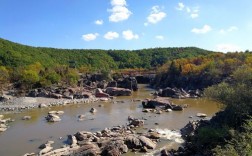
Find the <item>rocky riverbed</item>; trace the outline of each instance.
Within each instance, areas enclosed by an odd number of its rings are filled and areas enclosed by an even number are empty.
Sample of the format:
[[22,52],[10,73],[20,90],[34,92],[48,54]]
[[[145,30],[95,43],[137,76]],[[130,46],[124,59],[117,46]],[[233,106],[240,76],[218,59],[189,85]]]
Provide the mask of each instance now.
[[[51,156],[66,155],[70,156],[85,155],[100,155],[117,156],[130,151],[133,152],[147,153],[156,149],[158,142],[160,142],[160,138],[165,136],[164,132],[153,129],[149,129],[146,133],[136,133],[136,128],[144,126],[144,120],[128,117],[129,123],[127,126],[114,126],[110,128],[106,128],[100,131],[95,132],[81,131],[78,132],[73,135],[68,135],[66,142],[67,144],[63,145],[62,148],[54,149],[52,148],[53,141],[48,141],[44,144],[43,144],[38,148],[42,149],[37,153],[28,153],[24,155],[26,156],[40,155],[47,156]],[[183,141],[179,132],[175,132],[178,134],[173,138],[182,143]]]
[[[70,135],[75,136],[74,132],[80,132],[84,131],[92,133],[92,135],[96,135],[96,133],[105,130],[105,127],[113,132],[111,129],[117,125],[127,131],[129,126],[132,133],[129,135],[134,135],[138,138],[143,135],[156,143],[156,148],[153,150],[149,148],[147,154],[152,155],[156,153],[160,153],[161,149],[172,146],[178,139],[179,134],[177,130],[183,127],[190,119],[199,118],[195,115],[200,112],[204,113],[211,117],[218,109],[216,105],[201,99],[184,99],[180,100],[172,99],[172,103],[179,105],[188,104],[188,108],[184,109],[181,111],[167,111],[170,109],[162,110],[160,111],[159,107],[154,109],[152,108],[145,108],[151,111],[148,113],[142,111],[144,110],[142,103],[146,98],[151,99],[152,97],[153,90],[141,84],[137,92],[133,92],[131,96],[124,96],[113,99],[106,100],[102,98],[95,98],[100,100],[95,102],[74,104],[61,105],[53,107],[43,107],[40,109],[33,109],[22,111],[17,114],[5,114],[3,118],[8,118],[15,119],[16,122],[8,123],[8,129],[4,132],[0,133],[0,144],[1,142],[0,153],[7,155],[21,155],[27,152],[32,152],[39,153],[38,147],[42,144],[49,143],[53,150],[61,150],[61,146],[66,145],[66,147],[71,146],[67,141]],[[144,121],[143,126],[135,127],[126,124],[128,116],[139,119]],[[61,120],[57,122],[47,122],[46,117],[50,111],[58,113],[60,111],[65,112],[61,115],[56,114]],[[27,104],[34,104],[35,101],[38,104],[42,103],[43,97],[38,97],[34,98],[30,97],[26,97],[22,100],[28,100]],[[147,136],[152,131],[156,132],[160,134],[160,139],[156,140],[153,140]],[[126,155],[142,155],[139,149],[134,152],[129,147]],[[54,102],[64,100],[72,100],[70,99],[64,99],[44,98],[50,102]],[[101,146],[96,142],[92,142],[98,145],[99,149]],[[11,150],[15,147],[15,151]],[[53,141],[54,143],[48,141]]]

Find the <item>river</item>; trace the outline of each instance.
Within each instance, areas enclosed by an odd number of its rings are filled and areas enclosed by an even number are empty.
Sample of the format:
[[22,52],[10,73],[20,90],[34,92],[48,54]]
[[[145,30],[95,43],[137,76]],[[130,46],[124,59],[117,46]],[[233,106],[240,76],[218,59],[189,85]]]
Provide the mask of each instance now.
[[[211,117],[220,109],[218,103],[204,99],[170,99],[176,104],[187,104],[190,106],[182,111],[165,112],[161,114],[147,113],[142,113],[142,106],[140,100],[147,98],[151,98],[151,93],[155,91],[146,85],[139,85],[139,90],[129,97],[120,97],[113,99],[113,102],[99,102],[88,104],[76,104],[64,106],[29,110],[20,113],[4,115],[16,120],[14,122],[9,124],[10,126],[7,131],[0,133],[0,156],[19,156],[29,152],[37,152],[39,151],[38,147],[43,143],[44,143],[48,140],[54,140],[55,142],[54,147],[57,148],[61,146],[66,139],[68,134],[73,134],[79,131],[85,130],[86,131],[98,131],[103,129],[106,127],[110,127],[120,125],[126,125],[128,116],[132,116],[136,118],[143,118],[147,119],[144,126],[143,130],[152,128],[159,129],[162,131],[174,130],[178,130],[187,124],[189,120],[198,119],[195,115],[198,113],[204,113]],[[48,112],[54,110],[61,110],[65,112],[61,117],[62,121],[55,123],[46,123],[45,117]],[[83,121],[78,121],[78,115],[84,114],[88,117]],[[98,112],[94,114],[90,114],[89,111],[92,107],[96,108]],[[32,119],[27,121],[21,119],[22,117],[28,115],[32,117]],[[101,107],[98,105],[104,105]],[[191,116],[194,118],[189,118]]]

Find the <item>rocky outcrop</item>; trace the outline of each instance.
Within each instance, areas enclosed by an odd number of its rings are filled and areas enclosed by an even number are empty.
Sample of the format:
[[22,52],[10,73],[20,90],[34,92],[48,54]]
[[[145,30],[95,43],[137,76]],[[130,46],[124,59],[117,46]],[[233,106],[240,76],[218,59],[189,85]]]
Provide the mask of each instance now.
[[[53,142],[48,142],[40,146],[41,150],[38,155],[49,156],[57,156],[61,155],[68,156],[78,156],[87,155],[94,156],[98,155],[113,156],[118,156],[128,152],[130,149],[136,151],[142,152],[146,152],[150,149],[155,149],[157,144],[156,142],[160,135],[156,131],[151,131],[146,134],[137,134],[131,127],[131,123],[126,126],[115,126],[111,128],[106,128],[100,131],[94,132],[80,131],[73,135],[68,135],[67,140],[68,144],[61,148],[53,150],[52,146]],[[143,124],[141,120],[130,117],[128,120],[139,123],[132,125],[139,126]]]
[[111,97],[109,95],[109,94],[103,92],[102,89],[98,88],[97,88],[95,92],[95,97],[102,98],[106,97],[105,98]]
[[113,139],[109,141],[108,142],[104,147],[101,148],[103,149],[101,155],[114,156],[118,156],[124,153],[127,153],[128,152],[128,148],[127,145],[124,144],[124,142],[123,138],[118,138],[120,139]]
[[117,87],[129,89],[135,91],[139,90],[138,89],[138,86],[137,81],[135,77],[128,77],[121,79],[117,80]]
[[117,87],[117,81],[110,81],[107,86],[108,87]]
[[161,97],[158,97],[154,99],[147,99],[142,102],[143,108],[149,108],[156,109],[158,110],[154,111],[148,109],[144,109],[143,112],[156,112],[156,113],[161,114],[162,112],[161,113],[160,110],[161,109],[168,111],[167,112],[171,110],[177,111],[181,111],[185,108],[182,106],[173,104],[169,99]]
[[144,136],[140,136],[139,139],[143,146],[145,146],[149,149],[155,149],[156,147],[156,143],[155,143],[150,139]]
[[112,87],[108,87],[107,89],[106,87],[106,93],[110,95],[111,96],[129,96],[133,93],[132,92],[130,89],[120,88]]
[[182,99],[185,98],[196,98],[201,96],[201,92],[198,90],[192,90],[186,91],[182,88],[180,89],[176,88],[172,88],[168,87],[164,89],[160,89],[158,92],[158,95],[162,97],[169,97]]
[[27,96],[32,97],[44,97],[60,99],[62,98],[71,99],[76,99],[91,98],[92,96],[91,92],[90,91],[83,88],[78,87],[74,88],[56,88],[50,87],[48,88],[44,88],[31,90],[27,95]]
[[169,99],[165,98],[156,98],[154,99],[147,99],[142,102],[143,107],[146,108],[161,108],[165,109],[172,108],[172,104]]

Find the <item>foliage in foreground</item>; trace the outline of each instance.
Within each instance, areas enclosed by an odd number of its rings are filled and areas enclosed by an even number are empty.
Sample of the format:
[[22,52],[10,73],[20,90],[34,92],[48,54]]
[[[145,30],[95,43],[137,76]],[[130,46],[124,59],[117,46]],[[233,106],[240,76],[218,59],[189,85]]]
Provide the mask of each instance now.
[[241,155],[248,156],[252,155],[252,93],[252,76],[251,72],[251,67],[243,66],[238,69],[234,72],[229,80],[220,84],[210,87],[205,90],[205,95],[210,98],[218,101],[224,104],[225,106],[222,112],[217,113],[217,115],[211,119],[210,125],[202,127],[198,129],[196,135],[191,138],[194,151],[195,154],[211,155],[222,156],[222,155],[239,156]]

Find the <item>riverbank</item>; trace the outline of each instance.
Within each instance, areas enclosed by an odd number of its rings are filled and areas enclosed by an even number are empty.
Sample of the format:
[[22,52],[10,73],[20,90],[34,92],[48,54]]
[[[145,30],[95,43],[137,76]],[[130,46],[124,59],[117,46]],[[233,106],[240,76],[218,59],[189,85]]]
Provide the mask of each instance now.
[[[75,99],[58,99],[42,97],[9,97],[8,101],[2,102],[0,102],[0,112],[3,112],[4,114],[9,113],[13,113],[36,108],[43,108],[55,106],[62,106],[70,104],[80,104],[96,102],[100,100],[106,100],[103,98],[97,98],[93,97],[91,98]],[[110,99],[105,99],[108,100]]]

